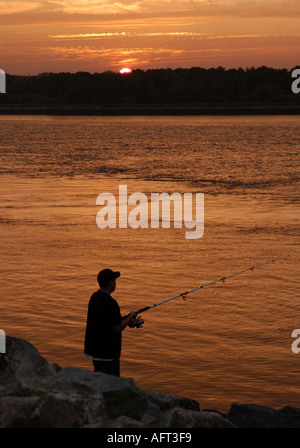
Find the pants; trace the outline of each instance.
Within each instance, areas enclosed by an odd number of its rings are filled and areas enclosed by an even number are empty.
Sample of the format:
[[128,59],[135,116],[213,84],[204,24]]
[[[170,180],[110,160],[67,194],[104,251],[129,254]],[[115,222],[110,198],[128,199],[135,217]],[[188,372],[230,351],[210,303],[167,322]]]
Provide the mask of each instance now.
[[115,376],[120,377],[120,361],[121,360],[118,359],[111,361],[93,361],[94,367],[94,372],[100,372]]

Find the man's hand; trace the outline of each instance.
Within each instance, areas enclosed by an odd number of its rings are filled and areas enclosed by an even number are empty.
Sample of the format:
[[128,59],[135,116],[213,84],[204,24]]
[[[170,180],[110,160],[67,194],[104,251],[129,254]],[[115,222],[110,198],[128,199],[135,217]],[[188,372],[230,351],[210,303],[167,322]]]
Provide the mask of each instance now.
[[134,320],[137,316],[137,313],[135,312],[131,312],[129,315],[129,319],[130,321]]
[[120,325],[113,327],[114,331],[119,332],[123,331],[129,323],[135,319],[138,313],[132,312],[130,314],[123,319],[122,320]]

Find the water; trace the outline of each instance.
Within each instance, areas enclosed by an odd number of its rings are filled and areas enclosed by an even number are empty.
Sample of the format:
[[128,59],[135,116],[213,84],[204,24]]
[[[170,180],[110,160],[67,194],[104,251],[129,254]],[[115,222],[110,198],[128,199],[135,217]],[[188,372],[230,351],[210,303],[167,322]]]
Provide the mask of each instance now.
[[[97,288],[96,275],[101,268],[108,267],[122,271],[114,295],[124,313],[141,308],[221,277],[279,256],[288,255],[290,259],[273,264],[194,293],[185,301],[178,299],[142,314],[146,325],[141,329],[125,329],[120,374],[133,377],[139,387],[197,399],[201,408],[214,408],[226,413],[232,402],[261,404],[278,408],[287,405],[300,407],[299,374],[300,355],[292,352],[292,331],[300,326],[300,311],[298,287],[299,247],[298,170],[300,139],[300,117],[0,117],[1,179],[0,223],[2,240],[0,276],[1,304],[0,327],[10,335],[27,339],[34,344],[50,363],[91,369],[91,362],[82,355],[87,306],[90,295]],[[120,183],[128,185],[128,193],[175,192],[205,192],[205,226],[203,239],[185,240],[185,229],[99,229],[96,225],[98,193],[111,192],[117,196]]]

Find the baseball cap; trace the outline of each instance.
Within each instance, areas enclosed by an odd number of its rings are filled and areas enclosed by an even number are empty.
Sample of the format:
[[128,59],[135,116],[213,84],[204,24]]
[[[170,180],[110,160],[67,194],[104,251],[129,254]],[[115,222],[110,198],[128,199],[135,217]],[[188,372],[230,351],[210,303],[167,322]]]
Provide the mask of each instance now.
[[119,271],[112,271],[112,270],[107,268],[102,270],[98,273],[97,279],[100,286],[104,286],[108,284],[111,280],[113,280],[117,278],[121,275]]

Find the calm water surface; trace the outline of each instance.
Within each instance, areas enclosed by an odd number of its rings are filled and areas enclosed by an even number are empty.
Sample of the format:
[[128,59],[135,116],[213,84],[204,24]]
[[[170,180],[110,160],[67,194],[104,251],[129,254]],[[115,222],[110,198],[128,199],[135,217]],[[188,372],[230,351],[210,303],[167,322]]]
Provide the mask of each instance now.
[[[0,285],[1,291],[1,327],[7,334],[27,339],[34,344],[50,363],[91,369],[91,362],[82,355],[87,306],[90,295],[97,289],[96,274],[107,265],[122,272],[114,295],[124,314],[167,298],[218,278],[279,256],[288,255],[290,259],[273,264],[194,293],[185,301],[179,299],[144,313],[145,324],[142,329],[126,329],[123,334],[122,375],[133,377],[139,387],[197,399],[201,408],[215,408],[225,413],[233,402],[263,404],[277,408],[287,405],[300,406],[299,374],[300,356],[291,352],[292,331],[300,326],[299,283],[299,183],[300,117],[0,117],[1,201],[0,205],[1,247]],[[135,192],[201,192],[205,194],[205,226],[203,239],[185,240],[185,229],[99,229],[96,225],[98,193],[111,192],[117,196],[120,184],[128,184],[128,194]]]

